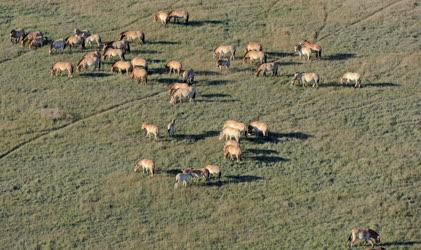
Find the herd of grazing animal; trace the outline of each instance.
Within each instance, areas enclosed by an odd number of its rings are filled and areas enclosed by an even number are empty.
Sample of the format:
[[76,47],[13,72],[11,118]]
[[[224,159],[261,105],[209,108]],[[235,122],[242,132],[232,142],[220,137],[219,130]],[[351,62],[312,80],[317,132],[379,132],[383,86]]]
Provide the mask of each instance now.
[[[87,46],[91,47],[96,46],[97,50],[85,53],[76,66],[77,73],[87,69],[96,70],[101,70],[101,62],[113,58],[119,59],[113,63],[111,68],[111,72],[125,73],[140,83],[148,84],[148,62],[144,58],[134,57],[128,62],[125,58],[125,54],[130,52],[130,44],[136,42],[141,45],[145,44],[145,35],[142,31],[136,30],[123,31],[119,35],[119,40],[106,42],[102,42],[100,34],[92,34],[87,30],[75,29],[71,36],[55,40],[51,40],[46,37],[43,32],[37,31],[27,32],[23,29],[15,28],[10,33],[10,41],[16,44],[20,43],[22,47],[26,46],[30,49],[36,49],[48,44],[50,45],[49,50],[50,55],[63,51],[67,48],[71,50],[77,48],[84,50]],[[235,120],[227,120],[224,124],[219,136],[220,140],[225,140],[223,151],[223,159],[241,161],[242,150],[240,144],[240,138],[253,135],[265,138],[269,136],[268,124],[261,121],[250,121],[248,125]],[[169,86],[170,102],[173,105],[184,100],[194,101],[197,93],[194,83],[195,72],[191,69],[185,71],[181,62],[177,60],[170,60],[165,66],[170,74],[182,75],[182,82],[174,83]],[[267,62],[267,55],[259,42],[248,42],[245,47],[243,59],[244,63],[252,63],[256,61],[260,64],[255,72],[256,77],[269,75],[274,76],[278,75],[279,62]],[[179,185],[187,186],[188,182],[197,179],[209,180],[213,176],[221,179],[221,168],[216,165],[209,165],[200,169],[187,168],[176,175],[175,188]],[[217,62],[217,66],[220,70],[224,68],[229,69],[236,55],[236,47],[231,45],[220,45],[213,50],[213,56]],[[353,228],[349,237],[349,246],[353,247],[358,240],[370,243],[372,247],[380,242],[380,235],[373,230],[366,228]],[[169,12],[161,11],[155,12],[154,21],[166,25],[171,22],[177,23],[183,20],[187,25],[189,21],[189,13],[184,10],[174,10]],[[322,56],[322,47],[305,39],[294,47],[295,52],[309,60],[313,54],[320,60]],[[309,72],[295,72],[291,84],[300,84],[304,87],[310,82],[315,89],[319,86],[320,77],[317,73]],[[51,76],[57,76],[64,72],[69,78],[73,76],[75,69],[72,63],[64,61],[54,62],[51,68]],[[153,176],[156,172],[155,160],[141,159],[134,165],[134,172],[143,172]],[[361,87],[361,74],[353,72],[347,72],[340,79],[340,84],[344,86],[351,82],[355,83],[354,88]],[[146,137],[152,137],[157,141],[159,129],[155,124],[143,123],[140,128],[146,131]],[[174,118],[167,126],[168,137],[174,137],[176,133],[176,122]]]

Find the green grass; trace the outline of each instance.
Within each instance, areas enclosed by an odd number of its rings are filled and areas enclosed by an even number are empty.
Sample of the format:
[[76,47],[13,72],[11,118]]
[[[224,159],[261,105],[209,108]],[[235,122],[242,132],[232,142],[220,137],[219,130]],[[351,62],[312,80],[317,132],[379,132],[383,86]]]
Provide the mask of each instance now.
[[[419,81],[421,61],[419,4],[412,0],[392,1],[248,1],[141,1],[123,0],[106,4],[95,1],[4,1],[0,3],[0,157],[0,244],[1,248],[50,248],[223,249],[345,249],[351,228],[361,226],[379,230],[386,249],[421,249],[421,173],[420,92]],[[49,77],[49,68],[53,62],[61,60],[79,61],[82,51],[49,56],[46,48],[29,51],[9,42],[9,31],[16,27],[45,31],[50,38],[67,37],[75,27],[101,33],[104,41],[117,39],[119,32],[129,29],[144,29],[147,42],[142,48],[136,44],[128,59],[138,54],[150,60],[151,71],[158,72],[169,59],[181,60],[185,68],[193,68],[197,73],[198,100],[195,104],[184,103],[171,108],[166,88],[177,77],[164,74],[151,74],[151,86],[141,86],[127,77],[110,73],[110,64],[105,64],[104,76]],[[248,139],[241,142],[245,152],[241,163],[223,160],[222,143],[216,138],[224,121],[231,118],[246,122],[258,118],[270,124],[271,137],[268,141]],[[253,74],[256,66],[244,65],[240,59],[246,41],[260,41],[272,60],[281,60],[280,77],[256,78]],[[175,172],[186,167],[202,167],[210,163],[221,165],[223,173],[221,183],[199,184],[174,190]],[[316,32],[324,49],[322,61],[303,62],[291,52],[295,43],[304,39],[312,39]],[[211,49],[222,43],[239,46],[237,58],[228,72],[219,72],[212,58]],[[162,26],[151,21],[154,11],[184,8],[190,12],[192,24]],[[290,86],[291,75],[296,71],[316,71],[323,80],[319,89]],[[140,158],[154,158],[160,173],[152,178],[132,172],[133,165]],[[339,78],[346,70],[363,73],[363,89],[340,88]],[[44,107],[59,107],[69,114],[68,118],[55,122],[40,117],[39,110]],[[146,139],[140,128],[142,121],[157,124],[161,129],[159,141]],[[179,139],[167,139],[165,125],[176,116]]]

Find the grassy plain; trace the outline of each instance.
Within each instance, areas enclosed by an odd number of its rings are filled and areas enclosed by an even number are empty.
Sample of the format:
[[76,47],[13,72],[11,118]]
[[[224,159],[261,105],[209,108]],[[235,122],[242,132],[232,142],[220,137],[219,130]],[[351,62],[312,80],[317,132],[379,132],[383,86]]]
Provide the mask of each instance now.
[[[351,228],[358,226],[370,227],[379,231],[387,249],[421,249],[421,150],[420,113],[421,107],[420,70],[421,66],[420,3],[412,0],[280,1],[199,1],[80,1],[2,0],[0,6],[0,248],[48,248],[223,249],[345,249]],[[48,57],[47,48],[30,51],[9,43],[9,31],[16,27],[45,31],[49,37],[56,39],[68,36],[76,27],[100,33],[105,41],[117,39],[119,32],[129,29],[142,29],[146,34],[146,46],[135,46],[128,58],[138,54],[150,60],[152,86],[140,86],[125,76],[110,74],[110,64],[105,64],[105,71],[92,75],[84,73],[71,79],[49,76],[50,65],[57,60],[69,60],[76,63],[83,53],[77,51]],[[242,163],[224,161],[222,155],[222,142],[216,138],[224,121],[230,118],[246,122],[258,118],[268,123],[271,131],[270,140],[247,139],[241,142],[245,152]],[[193,68],[197,73],[198,101],[194,104],[185,103],[171,108],[165,88],[177,78],[160,72],[167,60],[180,59],[186,68]],[[271,60],[281,60],[280,77],[255,78],[253,66],[243,64],[239,57],[247,41],[261,41]],[[223,170],[221,183],[214,181],[207,185],[194,185],[174,190],[175,172],[186,167],[202,167],[211,163],[221,165]],[[316,37],[324,49],[322,61],[302,62],[291,52],[295,42]],[[211,55],[212,48],[223,43],[239,46],[239,53],[229,72],[219,72]],[[155,10],[187,9],[191,14],[191,25],[169,25],[165,28],[151,20]],[[323,80],[319,89],[290,86],[289,81],[294,71],[316,71]],[[154,158],[161,173],[152,178],[131,172],[133,165],[140,158]],[[362,72],[363,89],[343,88],[338,85],[339,77],[346,71]],[[66,119],[55,122],[40,118],[39,111],[43,107],[59,107],[69,115]],[[146,139],[139,126],[144,121],[159,124],[162,137],[157,141]],[[177,116],[178,138],[171,140],[164,134],[166,123]]]

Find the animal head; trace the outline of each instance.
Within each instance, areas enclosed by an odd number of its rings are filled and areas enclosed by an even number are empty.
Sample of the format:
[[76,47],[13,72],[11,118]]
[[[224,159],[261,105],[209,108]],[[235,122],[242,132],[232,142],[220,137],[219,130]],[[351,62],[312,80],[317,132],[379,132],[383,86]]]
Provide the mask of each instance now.
[[298,44],[294,46],[294,50],[295,52],[299,52],[301,50],[302,46],[301,44]]
[[346,82],[346,79],[343,77],[340,78],[340,83],[343,84]]
[[137,164],[135,165],[133,170],[135,171],[133,172],[139,172],[141,167]]

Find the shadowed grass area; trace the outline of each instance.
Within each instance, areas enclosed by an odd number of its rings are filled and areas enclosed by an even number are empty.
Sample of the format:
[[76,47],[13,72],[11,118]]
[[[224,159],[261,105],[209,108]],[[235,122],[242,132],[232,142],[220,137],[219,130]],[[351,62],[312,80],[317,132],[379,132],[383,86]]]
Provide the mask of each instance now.
[[[339,1],[223,1],[123,1],[102,3],[95,1],[17,1],[5,0],[0,3],[0,136],[0,225],[0,244],[3,249],[26,248],[49,248],[236,249],[345,249],[351,227],[369,227],[380,232],[383,246],[389,249],[417,249],[421,247],[421,222],[420,93],[419,76],[421,65],[420,59],[418,7],[411,0]],[[75,28],[86,29],[101,35],[103,41],[117,40],[123,30],[140,29],[146,33],[146,44],[133,43],[126,59],[141,56],[149,61],[148,85],[141,85],[127,76],[110,72],[113,59],[103,63],[101,71],[84,71],[71,78],[49,76],[53,62],[65,60],[76,64],[86,51],[74,50],[49,56],[47,46],[33,51],[10,43],[8,33],[15,27],[43,31],[52,39],[67,37]],[[270,132],[267,138],[252,136],[240,139],[243,154],[240,162],[223,159],[223,142],[217,139],[226,119],[235,119],[245,123],[257,119],[267,122]],[[181,60],[185,69],[194,69],[198,95],[194,103],[184,102],[173,106],[169,104],[168,85],[180,81],[180,76],[167,74],[164,65],[170,60]],[[280,62],[279,77],[258,77],[254,75],[257,64],[243,64],[244,46],[249,41],[261,42],[269,60]],[[200,168],[213,163],[221,167],[223,176],[174,189],[175,175],[187,167]],[[301,61],[292,48],[300,41],[313,38],[323,47],[322,60]],[[163,25],[153,22],[153,15],[157,10],[186,9],[191,14],[189,23]],[[220,44],[237,45],[236,59],[228,70],[219,71],[212,56],[213,49]],[[295,71],[320,73],[321,83],[318,89],[289,84]],[[133,172],[134,163],[141,158],[155,159],[158,170],[154,177]],[[362,88],[342,87],[338,80],[348,70],[362,73]],[[157,124],[160,130],[158,140],[147,138],[141,128],[143,122]],[[39,115],[42,108],[57,108],[67,115],[55,120]],[[167,137],[166,125],[175,118],[178,132],[174,138]]]

